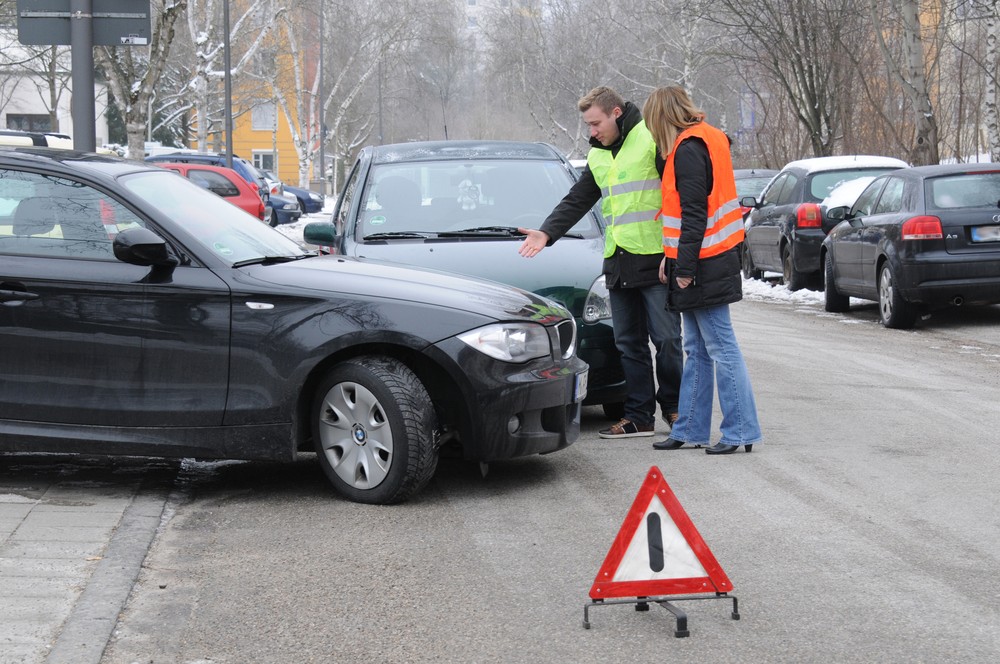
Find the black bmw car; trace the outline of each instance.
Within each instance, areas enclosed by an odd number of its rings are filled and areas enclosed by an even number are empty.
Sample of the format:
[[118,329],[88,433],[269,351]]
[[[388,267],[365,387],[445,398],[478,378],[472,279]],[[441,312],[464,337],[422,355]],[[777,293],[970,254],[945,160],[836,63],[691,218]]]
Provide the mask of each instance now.
[[840,313],[849,310],[851,296],[878,302],[882,325],[891,328],[911,328],[921,313],[951,306],[1000,303],[1000,167],[995,164],[953,164],[909,168],[890,172],[873,180],[850,208],[840,207],[827,211],[828,219],[840,222],[824,241],[822,255],[825,268],[825,310]]
[[339,255],[372,258],[449,271],[514,285],[555,300],[570,310],[578,322],[579,355],[590,367],[588,404],[601,404],[609,418],[621,418],[624,395],[624,378],[610,320],[610,306],[602,272],[604,238],[601,218],[592,210],[538,259],[526,260],[516,252],[523,238],[517,227],[537,228],[570,188],[578,173],[554,147],[540,143],[497,141],[441,141],[368,147],[362,150],[346,182],[330,222],[315,222],[304,229],[305,242],[329,247]]
[[336,490],[354,501],[389,504],[406,499],[431,479],[441,447],[454,447],[469,460],[484,462],[555,451],[570,445],[579,435],[580,403],[587,393],[587,367],[576,355],[576,326],[568,311],[556,302],[513,287],[377,261],[310,253],[254,217],[173,172],[147,164],[70,151],[24,148],[0,151],[0,451],[11,451],[290,460],[301,450],[313,450]]

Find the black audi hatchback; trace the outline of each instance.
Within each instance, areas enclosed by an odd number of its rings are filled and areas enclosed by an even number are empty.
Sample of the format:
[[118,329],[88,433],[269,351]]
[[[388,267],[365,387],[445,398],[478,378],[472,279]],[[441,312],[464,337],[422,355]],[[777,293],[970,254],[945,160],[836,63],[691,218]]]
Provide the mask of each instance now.
[[0,149],[0,451],[12,451],[291,460],[302,450],[313,450],[336,490],[352,500],[373,503],[402,502],[430,480],[442,445],[456,446],[467,459],[484,462],[560,450],[579,437],[580,403],[587,394],[587,365],[576,356],[576,326],[567,310],[551,300],[512,287],[386,263],[310,253],[247,213],[169,170],[110,157],[40,148]]
[[881,323],[890,328],[912,328],[921,313],[954,306],[1000,304],[1000,167],[995,164],[949,164],[901,169],[878,177],[868,185],[851,208],[835,207],[826,213],[833,222],[841,220],[824,241],[821,254],[825,268],[825,309],[834,312],[847,312],[851,296],[878,301]]

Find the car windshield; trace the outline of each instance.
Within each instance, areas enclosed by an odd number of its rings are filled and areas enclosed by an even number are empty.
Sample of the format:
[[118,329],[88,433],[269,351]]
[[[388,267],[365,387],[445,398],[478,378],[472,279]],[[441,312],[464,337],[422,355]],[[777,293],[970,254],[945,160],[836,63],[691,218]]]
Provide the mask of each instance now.
[[874,177],[898,169],[898,167],[886,167],[882,168],[870,168],[830,171],[818,171],[812,175],[809,186],[809,202],[821,202],[839,185],[863,176],[870,176]]
[[928,209],[991,208],[1000,207],[1000,170],[990,172],[964,173],[929,179],[925,183]]
[[767,176],[758,176],[736,179],[735,181],[738,199],[748,196],[758,197],[769,181],[774,177],[769,175]]
[[[423,233],[427,234],[472,232],[499,233],[505,229],[518,227],[537,228],[574,183],[572,177],[561,163],[553,161],[498,160],[452,160],[390,163],[375,166],[365,194],[360,229],[361,237],[403,233]],[[572,228],[571,234],[596,235],[600,231],[593,216],[588,214]]]
[[206,249],[232,264],[271,258],[298,257],[306,254],[298,244],[222,198],[198,186],[170,171],[137,173],[122,178],[123,185],[140,198],[161,211],[189,233]]

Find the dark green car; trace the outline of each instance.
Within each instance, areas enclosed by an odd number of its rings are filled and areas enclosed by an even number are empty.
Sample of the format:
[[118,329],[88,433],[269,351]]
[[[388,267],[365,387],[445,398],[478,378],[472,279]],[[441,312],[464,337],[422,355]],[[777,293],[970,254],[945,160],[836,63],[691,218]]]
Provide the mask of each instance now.
[[607,291],[601,271],[604,239],[602,221],[592,210],[564,237],[536,258],[526,259],[517,254],[522,237],[517,227],[537,228],[570,188],[578,175],[570,163],[552,146],[541,143],[494,141],[439,141],[367,147],[361,151],[336,204],[331,222],[310,223],[303,234],[307,243],[327,247],[336,254],[408,264],[469,275],[517,286],[559,302],[572,312],[578,325],[579,357],[590,365],[587,404],[602,404],[609,417],[620,417],[625,388],[619,353],[614,344]]

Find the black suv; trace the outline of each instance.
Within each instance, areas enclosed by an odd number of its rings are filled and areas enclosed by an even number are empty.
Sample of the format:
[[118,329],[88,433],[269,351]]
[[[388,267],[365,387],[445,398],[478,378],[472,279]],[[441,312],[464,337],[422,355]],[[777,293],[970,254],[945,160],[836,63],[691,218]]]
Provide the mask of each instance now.
[[579,436],[581,404],[587,393],[588,366],[576,356],[576,327],[569,311],[551,300],[501,284],[374,261],[313,253],[212,193],[169,170],[116,158],[64,150],[20,148],[0,152],[0,451],[49,452],[216,458],[294,460],[299,450],[313,450],[335,489],[356,502],[387,503],[402,501],[431,480],[441,448],[453,448],[468,460],[483,462],[556,451],[569,445]]

